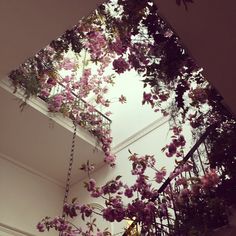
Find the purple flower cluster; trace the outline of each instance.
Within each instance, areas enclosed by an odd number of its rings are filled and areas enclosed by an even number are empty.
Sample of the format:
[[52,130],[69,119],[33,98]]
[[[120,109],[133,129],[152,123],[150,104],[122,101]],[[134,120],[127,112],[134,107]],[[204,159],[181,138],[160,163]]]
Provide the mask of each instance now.
[[66,220],[61,217],[57,217],[53,218],[45,217],[42,221],[37,224],[37,228],[39,231],[40,232],[45,232],[46,230],[48,231],[51,229],[53,229],[60,232],[64,236],[75,236],[79,234],[80,234],[81,231],[78,227],[76,230],[72,228],[72,227]]
[[113,63],[113,67],[115,71],[119,74],[123,73],[128,70],[130,69],[130,67],[129,63],[126,62],[124,58],[120,57],[120,58],[114,60]]
[[157,183],[162,183],[166,175],[166,170],[167,169],[163,168],[159,171],[157,170],[155,175],[155,179]]
[[[119,176],[101,186],[97,186],[95,179],[91,178],[83,185],[93,198],[101,197],[104,201],[104,208],[99,212],[94,211],[92,207],[86,204],[80,204],[74,199],[71,204],[64,204],[64,212],[68,217],[72,218],[80,216],[85,222],[87,218],[93,218],[95,214],[100,214],[106,221],[113,222],[119,222],[125,219],[135,220],[142,223],[142,233],[148,233],[150,228],[156,224],[157,216],[164,220],[169,216],[170,212],[168,209],[173,207],[173,203],[171,199],[175,200],[177,204],[183,204],[189,201],[189,199],[207,191],[211,187],[216,186],[220,180],[215,170],[207,170],[205,175],[193,181],[184,177],[186,172],[191,171],[192,167],[191,161],[180,165],[170,174],[169,178],[176,180],[171,191],[170,185],[164,191],[165,195],[160,195],[155,185],[164,183],[166,174],[166,170],[164,167],[159,170],[155,167],[156,162],[154,156],[150,155],[145,155],[140,157],[136,154],[132,154],[129,158],[132,163],[132,168],[131,172],[135,177],[134,183],[130,186],[124,183]],[[65,236],[84,235],[94,236],[109,235],[107,231],[101,231],[97,228],[97,233],[94,233],[95,221],[86,224],[88,228],[85,232],[78,228],[73,228],[68,221],[57,217],[54,219],[47,218],[40,222],[37,227],[40,232],[53,228],[58,231],[63,232]],[[95,168],[88,161],[87,164],[82,165],[81,169],[88,173],[88,177]],[[146,172],[150,169],[154,170],[154,177],[152,180]],[[176,128],[173,131],[175,135],[180,135],[182,129]]]
[[183,155],[183,149],[186,143],[186,141],[183,135],[181,134],[182,130],[180,127],[173,127],[172,130],[174,134],[172,137],[172,142],[161,150],[164,151],[167,149],[167,152],[165,153],[167,157],[173,157],[175,155],[177,157],[182,157]]
[[65,103],[65,99],[64,94],[60,94],[56,95],[51,98],[50,97],[48,108],[50,112],[58,112],[62,109],[62,105]]
[[119,55],[121,55],[125,53],[127,49],[127,45],[125,45],[123,41],[122,41],[118,38],[113,42],[112,42],[110,46],[110,50],[113,51]]
[[88,38],[88,42],[84,45],[89,49],[91,57],[93,60],[97,60],[101,58],[104,54],[106,46],[107,46],[107,42],[105,37],[104,36],[102,32],[97,29],[94,29],[94,31],[91,31],[87,34]]

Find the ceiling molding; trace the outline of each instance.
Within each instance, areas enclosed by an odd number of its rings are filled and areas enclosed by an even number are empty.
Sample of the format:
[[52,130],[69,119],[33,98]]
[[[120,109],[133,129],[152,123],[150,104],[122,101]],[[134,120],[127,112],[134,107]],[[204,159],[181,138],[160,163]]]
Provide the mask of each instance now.
[[151,123],[142,129],[130,136],[126,139],[113,147],[112,150],[113,153],[116,154],[125,148],[142,138],[151,132],[158,128],[164,124],[169,121],[170,118],[168,117],[162,117],[157,120]]
[[37,236],[34,234],[32,234],[25,231],[19,229],[15,227],[10,226],[6,224],[0,222],[0,236]]
[[5,160],[24,170],[41,178],[51,183],[55,184],[60,187],[64,189],[64,184],[38,171],[20,162],[19,162],[16,160],[2,153],[0,153],[0,158]]

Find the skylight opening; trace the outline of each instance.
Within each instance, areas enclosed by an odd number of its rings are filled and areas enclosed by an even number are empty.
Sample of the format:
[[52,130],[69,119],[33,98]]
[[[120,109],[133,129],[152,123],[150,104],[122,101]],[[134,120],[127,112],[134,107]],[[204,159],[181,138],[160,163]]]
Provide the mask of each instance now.
[[[208,100],[208,94],[212,88],[202,75],[202,70],[193,60],[182,46],[179,38],[168,25],[159,17],[157,8],[153,2],[149,0],[135,2],[131,0],[110,0],[102,5],[89,16],[83,19],[76,25],[50,44],[11,73],[10,77],[15,88],[22,85],[25,89],[25,98],[28,99],[32,95],[38,96],[48,103],[49,112],[61,112],[96,136],[101,143],[106,156],[110,156],[111,132],[109,125],[114,102],[127,103],[126,94],[133,90],[136,97],[136,90],[140,92],[140,86],[144,86],[142,92],[137,99],[141,105],[147,105],[157,114],[171,117],[173,124],[181,125],[183,120],[187,120],[191,126],[196,127],[200,121],[207,121],[205,116],[212,107]],[[132,87],[127,88],[124,81],[132,77],[138,77],[137,84]],[[124,82],[124,88],[118,96],[114,97],[115,84]]]

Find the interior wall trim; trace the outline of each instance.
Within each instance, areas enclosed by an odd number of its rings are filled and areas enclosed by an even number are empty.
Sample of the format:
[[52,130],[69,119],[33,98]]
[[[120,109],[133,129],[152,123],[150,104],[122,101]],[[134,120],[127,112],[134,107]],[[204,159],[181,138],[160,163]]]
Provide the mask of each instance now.
[[142,129],[130,136],[126,139],[118,144],[112,148],[112,152],[115,154],[119,153],[121,151],[125,148],[131,145],[132,144],[145,136],[150,133],[164,124],[169,121],[170,118],[168,116],[166,117],[162,117],[151,123]]
[[32,234],[22,230],[0,222],[0,236],[37,236],[34,234]]
[[0,152],[0,158],[5,160],[18,167],[25,170],[26,171],[39,177],[51,183],[55,184],[60,187],[64,189],[64,184],[44,174],[43,173],[36,170],[20,162],[19,162],[13,158],[10,157]]

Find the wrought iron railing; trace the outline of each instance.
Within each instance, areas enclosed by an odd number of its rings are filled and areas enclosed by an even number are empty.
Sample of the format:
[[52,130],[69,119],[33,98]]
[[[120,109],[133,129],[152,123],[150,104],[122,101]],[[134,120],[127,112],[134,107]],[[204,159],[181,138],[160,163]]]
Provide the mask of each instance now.
[[[82,119],[81,123],[79,123],[82,127],[86,129],[90,132],[96,135],[97,130],[101,131],[101,133],[103,133],[102,131],[108,131],[110,130],[110,126],[112,122],[110,119],[101,112],[95,108],[91,111],[83,113],[85,116],[89,116],[91,118],[85,119],[87,118]],[[56,85],[52,87],[52,88],[50,92],[50,96],[54,96],[54,95],[62,93],[66,88],[66,86],[61,82],[61,78],[59,74],[55,74],[57,75]],[[75,92],[71,91],[71,95],[74,96],[77,104],[76,108],[78,112],[82,112],[86,110],[86,109],[90,104],[86,101],[78,96]],[[45,98],[41,96],[39,97],[46,102],[48,102],[48,98]],[[98,121],[100,122],[95,123],[94,120]]]
[[[91,113],[98,115],[97,116],[101,117],[101,118],[103,121],[104,126],[105,124],[109,126],[110,125],[112,121],[108,117],[98,110],[96,109],[93,110],[95,111]],[[77,94],[72,91],[71,94],[80,101],[80,106],[82,110],[88,105],[88,102],[87,102],[83,99],[78,96]],[[58,91],[57,92],[64,90],[66,88],[64,84],[59,81],[57,81],[57,85],[54,87],[54,91]]]
[[[156,201],[161,204],[166,197],[166,188],[169,192],[168,197],[170,197],[169,202],[169,207],[166,206],[166,214],[162,216],[161,215],[157,215],[155,225],[156,229],[153,229],[153,235],[160,236],[165,236],[169,235],[174,236],[181,236],[186,235],[177,230],[178,229],[180,222],[179,218],[181,217],[181,213],[178,209],[176,201],[174,194],[179,193],[183,189],[181,186],[177,186],[176,183],[180,178],[192,179],[202,177],[206,172],[206,170],[209,166],[207,157],[209,153],[206,143],[206,139],[210,133],[210,131],[216,126],[210,126],[195,144],[192,148],[174,170],[169,178],[168,177],[158,190],[158,194],[149,201]],[[173,178],[175,172],[182,167],[191,160],[192,169],[180,174]],[[125,236],[134,235],[131,233],[139,223],[134,220],[134,221],[129,227],[122,235]],[[146,235],[145,233],[140,235]]]
[[[14,70],[10,73],[9,77],[16,92],[17,88],[19,87],[23,88],[24,92],[24,102],[20,106],[22,109],[26,103],[26,100],[30,98],[30,96],[37,96],[41,99],[47,103],[50,102],[51,97],[55,95],[63,93],[67,88],[63,83],[63,79],[61,75],[54,69],[52,65],[48,65],[43,58],[38,58],[38,55],[28,60],[18,69]],[[109,131],[110,129],[111,120],[101,112],[95,108],[90,111],[85,110],[91,105],[79,96],[73,91],[70,91],[70,94],[75,97],[76,105],[76,109],[80,112],[85,116],[82,120],[81,126],[87,129],[92,133],[97,134],[99,129],[101,134],[106,132],[102,131]],[[38,78],[38,72],[43,70],[48,77],[53,77],[55,84],[50,89],[46,86],[40,82],[40,78]],[[47,91],[49,90],[50,95],[40,95],[41,90],[45,88]],[[90,120],[85,118],[89,116]]]

